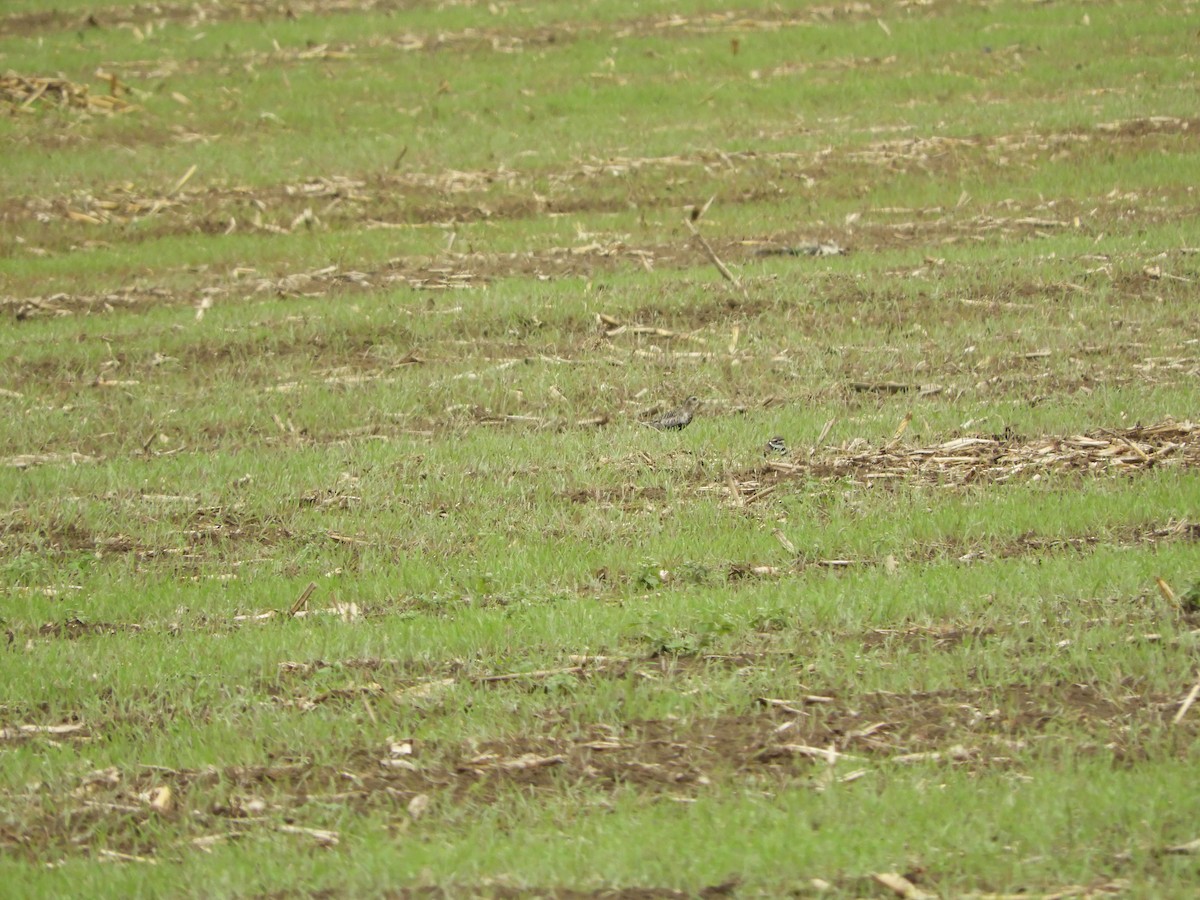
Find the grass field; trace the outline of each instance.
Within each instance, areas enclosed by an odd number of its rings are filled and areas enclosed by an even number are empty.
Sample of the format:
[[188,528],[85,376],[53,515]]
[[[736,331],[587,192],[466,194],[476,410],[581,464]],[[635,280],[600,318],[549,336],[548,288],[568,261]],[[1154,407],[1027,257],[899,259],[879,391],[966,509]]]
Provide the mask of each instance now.
[[[160,0],[8,0],[0,23],[0,631],[0,875],[14,896],[357,897],[1194,897],[1200,888],[1200,711],[1186,699],[1200,674],[1200,224],[1196,4],[975,2],[841,3]],[[656,431],[645,422],[693,394],[702,404],[686,430]]]

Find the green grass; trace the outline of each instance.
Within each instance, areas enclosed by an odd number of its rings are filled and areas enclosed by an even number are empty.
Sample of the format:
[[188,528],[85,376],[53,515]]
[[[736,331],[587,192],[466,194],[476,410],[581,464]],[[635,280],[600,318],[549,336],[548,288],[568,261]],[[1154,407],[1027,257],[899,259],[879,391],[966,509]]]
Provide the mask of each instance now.
[[[899,871],[936,896],[1105,889],[1140,897],[1192,897],[1194,857],[1163,852],[1194,839],[1197,711],[1172,722],[1196,675],[1200,434],[1195,419],[1196,140],[1190,35],[1176,13],[1148,4],[938,4],[891,9],[691,3],[292,5],[292,19],[275,7],[95,4],[15,2],[0,15],[0,70],[74,80],[103,95],[114,72],[137,107],[118,114],[0,100],[0,302],[11,319],[0,332],[0,685],[0,871],[22,896],[419,896],[690,896],[724,884],[741,896],[887,896],[871,874]],[[638,420],[693,393],[705,402],[687,430],[660,434]],[[724,281],[681,220],[714,197],[697,225],[739,282]],[[834,257],[759,255],[815,239],[849,249]],[[944,446],[961,436],[998,441],[968,465]],[[790,455],[763,457],[776,434]],[[311,583],[305,616],[288,613]],[[842,753],[832,765],[803,747]],[[1171,419],[1177,432],[1136,430]]]

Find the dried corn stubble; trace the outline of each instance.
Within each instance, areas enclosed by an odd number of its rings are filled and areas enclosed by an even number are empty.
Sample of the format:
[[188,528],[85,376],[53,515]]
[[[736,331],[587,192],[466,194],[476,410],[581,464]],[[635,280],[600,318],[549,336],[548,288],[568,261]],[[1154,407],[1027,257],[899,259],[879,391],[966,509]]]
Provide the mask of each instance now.
[[30,113],[35,105],[83,110],[105,113],[127,112],[137,108],[133,103],[119,96],[114,96],[116,82],[113,82],[114,94],[92,94],[88,85],[79,84],[60,78],[27,77],[9,72],[0,77],[0,100],[11,105],[17,111]]

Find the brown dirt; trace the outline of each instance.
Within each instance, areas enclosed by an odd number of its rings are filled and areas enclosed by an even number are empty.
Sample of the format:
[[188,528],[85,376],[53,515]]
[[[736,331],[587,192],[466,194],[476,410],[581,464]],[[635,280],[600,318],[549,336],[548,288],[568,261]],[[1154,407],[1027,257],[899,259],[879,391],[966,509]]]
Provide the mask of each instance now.
[[[386,900],[456,900],[460,898],[483,898],[487,900],[697,900],[716,900],[716,898],[736,896],[738,881],[732,880],[703,888],[694,893],[667,888],[645,887],[601,888],[593,890],[541,887],[511,887],[500,884],[481,886],[456,885],[452,887],[414,887],[385,892],[379,895]],[[328,900],[349,896],[346,892],[330,889],[304,895],[319,900]],[[295,895],[266,894],[253,896],[269,900],[289,898]]]
[[46,623],[38,629],[38,633],[43,636],[71,639],[87,636],[99,635],[110,636],[122,633],[137,632],[142,629],[138,624],[94,622],[88,622],[73,615],[62,622]]
[[[205,561],[237,559],[251,547],[277,551],[295,541],[312,541],[312,534],[295,534],[274,522],[247,518],[232,510],[219,507],[184,508],[156,513],[156,521],[171,520],[178,522],[177,539],[174,544],[151,546],[122,534],[107,535],[90,531],[79,524],[54,520],[32,522],[19,508],[0,519],[0,550],[13,555],[31,551],[50,558],[78,553],[100,553],[106,556],[132,556],[143,566],[166,565],[179,574],[202,574]],[[794,576],[812,567],[843,569],[929,562],[949,558],[973,564],[991,559],[1027,558],[1086,553],[1098,547],[1130,547],[1179,542],[1200,542],[1200,524],[1183,519],[1160,524],[1131,525],[1101,533],[1049,538],[1030,533],[1005,542],[968,542],[951,540],[927,543],[897,560],[855,557],[832,560],[803,554],[782,565],[732,561],[716,562],[695,571],[666,572],[659,577],[665,581],[686,580],[729,583]],[[576,489],[560,495],[565,503],[594,503],[635,513],[662,502],[666,495],[656,488],[628,487]],[[143,629],[139,623],[87,623],[71,619],[42,625],[37,631],[38,636],[77,638]],[[643,577],[635,570],[616,572],[604,569],[577,588],[582,594],[626,592]],[[320,491],[296,498],[296,503],[339,506],[351,501],[340,491]],[[222,631],[241,626],[237,622],[221,618],[192,620],[187,628]],[[325,532],[320,539],[379,547],[381,542]],[[397,541],[385,546],[411,552],[432,552],[436,547]],[[969,635],[957,632],[938,637],[936,647],[950,646]],[[475,605],[506,605],[507,599],[483,596],[475,599]],[[381,615],[382,608],[363,608],[362,616]],[[728,490],[724,484],[716,484],[712,490]],[[413,600],[413,609],[422,609],[420,600]],[[388,606],[394,613],[396,600]],[[868,637],[868,645],[879,641]]]
[[[202,297],[218,304],[261,296],[334,298],[357,292],[406,287],[426,293],[451,292],[478,287],[504,278],[528,276],[540,278],[596,277],[615,270],[649,266],[656,269],[696,268],[709,264],[703,252],[683,235],[681,227],[676,241],[635,244],[616,239],[612,243],[521,252],[494,253],[482,252],[444,254],[425,264],[397,260],[372,271],[345,271],[332,266],[275,277],[256,274],[231,277],[224,273],[194,276],[194,284],[184,291],[140,279],[119,288],[91,294],[64,292],[34,296],[0,296],[0,309],[21,320],[39,317],[140,310],[151,304],[196,304]],[[1143,298],[1149,301],[1187,300],[1189,287],[1182,282],[1157,280],[1145,274],[1122,273],[1088,289],[1072,282],[1012,281],[995,290],[963,293],[955,315],[983,319],[1009,309],[1028,307],[1079,291],[1112,289],[1127,298]],[[875,301],[869,309],[855,309],[865,324],[878,324],[889,315],[882,295],[863,296],[861,288],[837,276],[818,271],[821,281],[814,286],[821,305],[786,309],[787,316],[815,321],[832,307]],[[758,250],[767,245],[786,246],[804,242],[805,234],[788,231],[751,239],[710,240],[710,244],[727,263],[746,267],[741,279],[752,290],[771,287],[774,277],[757,275]],[[691,309],[686,323],[691,329],[738,315],[751,315],[781,306],[779,300],[733,298],[724,292],[710,303]],[[899,237],[893,229],[864,226],[852,233],[833,228],[830,234],[856,252],[877,252],[914,241],[917,236]],[[909,275],[934,281],[942,276],[931,266]],[[1042,390],[1068,386],[1049,384],[1032,372],[1026,379]],[[1149,371],[1124,369],[1124,377],[1148,377]],[[647,307],[646,314],[662,319],[662,310]],[[981,387],[1001,383],[996,372]],[[937,239],[928,231],[920,236],[922,241]],[[1142,266],[1136,258],[1121,263]],[[812,265],[801,259],[796,266]]]
[[148,546],[122,534],[107,534],[92,530],[76,522],[58,519],[30,519],[25,510],[18,507],[0,516],[0,549],[12,553],[32,551],[48,555],[93,552],[115,555],[131,555],[142,560],[163,556],[176,557],[219,545],[226,550],[246,544],[277,545],[290,539],[293,535],[276,523],[259,521],[256,517],[242,515],[236,509],[221,507],[202,507],[157,513],[156,521],[175,521],[178,526],[176,543],[170,546]]
[[[255,187],[211,185],[169,192],[122,182],[91,193],[78,191],[66,196],[10,198],[0,202],[0,223],[26,236],[19,251],[62,252],[89,240],[147,241],[166,236],[241,230],[287,233],[305,229],[448,227],[478,221],[511,221],[549,214],[610,212],[636,207],[659,213],[685,204],[678,191],[664,189],[664,172],[685,172],[694,183],[693,193],[709,193],[719,183],[723,204],[737,205],[777,202],[801,187],[790,187],[801,170],[830,190],[851,190],[884,168],[891,172],[928,165],[931,148],[951,139],[884,141],[832,158],[820,153],[697,153],[668,157],[580,162],[553,170],[516,171],[508,168],[448,173],[404,172],[355,178],[333,174],[295,183]],[[1080,228],[1092,233],[1185,219],[1199,212],[1185,193],[1169,206],[1143,204],[1135,195],[1123,194],[1084,200],[1004,201],[982,212],[944,208],[867,210],[853,226],[826,226],[820,236],[858,252],[877,252],[886,248],[1036,236],[1043,232]],[[424,268],[400,263],[369,273],[294,273],[275,281],[254,273],[241,285],[285,294],[325,292],[341,283],[378,287],[398,283],[426,289],[462,288],[511,275],[571,276],[628,264],[675,268],[707,264],[706,257],[677,224],[668,235],[654,234],[523,253],[445,254]],[[1200,140],[1200,120],[1133,119],[1084,136],[1069,132],[956,140],[978,157],[1001,148],[1031,164],[1064,140],[1089,152],[1153,152],[1156,140]],[[120,307],[156,298],[123,288],[90,298],[6,297],[4,305],[29,312]],[[762,248],[795,245],[815,236],[806,232],[780,231],[717,243],[718,254],[730,264],[750,264]],[[978,167],[980,160],[954,155],[954,166]],[[1120,142],[1140,142],[1148,146],[1127,147]],[[1050,285],[1032,289],[1043,297]],[[1144,276],[1133,287],[1145,291]]]
[[[1073,682],[910,693],[871,693],[853,697],[764,699],[756,709],[710,719],[633,721],[622,726],[578,723],[569,706],[543,715],[541,732],[457,746],[411,741],[386,747],[323,747],[319,763],[296,757],[292,750],[263,765],[182,770],[148,766],[94,773],[50,803],[37,803],[0,828],[0,846],[20,857],[46,859],[46,854],[105,848],[143,856],[162,853],[155,831],[139,827],[159,815],[147,806],[152,791],[169,786],[178,811],[168,817],[182,832],[182,842],[212,834],[245,833],[295,819],[311,803],[388,811],[406,822],[408,805],[421,793],[437,803],[484,802],[512,792],[611,791],[627,785],[644,792],[694,796],[713,784],[753,780],[757,785],[821,789],[828,778],[870,779],[871,768],[882,765],[936,764],[974,769],[1020,766],[1021,754],[1035,747],[1040,755],[1070,743],[1070,753],[1107,754],[1118,762],[1151,753],[1186,754],[1197,733],[1196,719],[1186,720],[1160,748],[1150,749],[1137,741],[1168,721],[1179,700],[1130,683],[1112,689]],[[85,743],[105,731],[100,722],[70,738]],[[846,757],[833,768],[823,756],[831,751]],[[621,672],[621,677],[637,677],[644,663]],[[373,690],[376,705],[386,702]]]
[[[391,13],[434,4],[424,0],[290,0],[285,4],[264,0],[244,0],[236,4],[204,0],[197,2],[167,2],[111,7],[98,6],[86,11],[39,11],[0,16],[0,37],[30,35],[65,29],[106,28],[171,22],[193,27],[229,20],[272,21],[355,13]],[[674,14],[668,17],[645,17],[622,20],[605,26],[611,30],[641,34],[706,33],[780,27],[838,19],[859,19],[876,15],[867,4],[832,4],[799,11],[759,9],[753,22],[745,11],[735,10],[690,16]],[[440,32],[434,36],[409,36],[389,39],[410,50],[436,50],[448,45],[467,43],[488,48],[504,49],[519,46],[567,41],[598,30],[598,26],[581,23],[561,23],[554,26],[517,30],[469,29],[463,32]],[[925,15],[935,13],[941,4],[927,3],[915,12]]]

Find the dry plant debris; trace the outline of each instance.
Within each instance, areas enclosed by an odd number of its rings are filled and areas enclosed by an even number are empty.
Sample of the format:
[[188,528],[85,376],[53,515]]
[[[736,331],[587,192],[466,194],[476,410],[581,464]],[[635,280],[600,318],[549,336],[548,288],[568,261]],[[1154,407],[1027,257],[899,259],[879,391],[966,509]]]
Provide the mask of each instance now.
[[[456,4],[454,29],[422,28],[448,5],[373,0],[141,0],[131,4],[0,14],[0,33],[23,40],[131,37],[144,49],[121,55],[121,77],[160,83],[155,117],[102,117],[143,96],[96,72],[92,87],[6,75],[0,101],[24,145],[93,149],[115,134],[182,162],[135,185],[107,172],[4,201],[11,255],[38,259],[145,242],[147,264],[92,279],[14,279],[0,308],[22,319],[177,304],[200,320],[127,342],[122,321],[19,324],[7,406],[29,424],[0,457],[0,473],[16,484],[67,484],[57,505],[31,495],[0,518],[0,552],[20,559],[5,590],[41,612],[7,623],[7,650],[46,695],[46,662],[136,656],[191,629],[197,647],[240,642],[248,660],[232,690],[194,704],[156,669],[115,682],[128,690],[45,703],[7,698],[0,747],[33,760],[48,749],[65,760],[40,783],[14,781],[0,848],[39,867],[91,861],[162,868],[236,840],[263,870],[307,855],[368,870],[357,810],[377,811],[397,840],[438,844],[450,819],[517,794],[522,805],[567,800],[573,822],[633,792],[692,804],[717,784],[723,796],[844,791],[848,804],[907,777],[921,789],[989,777],[1045,795],[1058,757],[1126,767],[1187,752],[1197,732],[1196,610],[1183,591],[1200,526],[1186,507],[1063,537],[1043,533],[898,544],[882,559],[816,559],[773,507],[814,494],[861,503],[872,485],[933,490],[949,503],[1045,477],[1051,504],[1062,489],[1121,493],[1115,473],[1193,479],[1200,439],[1191,423],[1065,433],[1112,420],[1093,409],[1036,438],[940,431],[960,399],[1044,400],[1083,384],[1183,387],[1142,416],[1188,415],[1187,381],[1199,371],[1185,319],[1197,252],[1141,227],[1176,221],[1191,200],[1173,176],[1163,197],[1149,179],[1035,199],[993,199],[1042,164],[1140,151],[1191,154],[1198,121],[1163,117],[1090,125],[1159,103],[1122,84],[1118,104],[1066,86],[1062,99],[1097,113],[1077,128],[1035,119],[1017,135],[925,136],[906,112],[884,121],[816,109],[799,118],[755,118],[757,145],[808,152],[686,151],[705,110],[787,78],[821,91],[848,72],[907,78],[907,60],[882,48],[907,18],[950,18],[957,7],[934,0],[660,14],[528,25],[540,15],[508,4]],[[690,33],[757,66],[705,86],[684,141],[579,143],[578,156],[431,154],[421,129],[472,114],[478,82],[458,77],[458,60],[543,67],[562,44],[656,38],[642,70],[694,79],[671,55]],[[643,542],[716,498],[735,525],[769,529],[776,566],[705,551],[694,565],[671,545],[645,562],[605,559],[511,590],[508,577],[457,578],[459,534],[486,533],[454,483],[406,491],[412,476],[463,468],[441,441],[488,441],[481,427],[589,427],[616,422],[605,434],[540,434],[502,461],[512,492],[559,522],[587,527],[588,540]],[[1047,601],[1013,617],[970,611],[956,621],[838,605],[834,636],[792,612],[813,584],[858,581],[804,568],[899,567],[926,557],[978,557],[1174,540],[1161,556],[1159,591]],[[259,114],[263,139],[294,147],[305,127],[281,100],[268,113],[237,88],[251,70],[325,73],[347,103],[374,61],[412,55],[456,78],[394,111],[415,123],[391,169],[356,171],[318,152],[246,188],[219,175],[235,124]],[[1007,337],[1056,298],[1160,303],[1164,312],[1110,338],[1089,305],[1077,331],[1034,328],[988,360],[956,360],[936,337],[892,330],[893,310],[926,322],[931,282],[950,316],[1014,312]],[[908,862],[879,856],[809,880],[817,892],[925,897],[1006,880],[976,876],[916,834]],[[357,484],[293,477],[282,494],[259,491],[268,467],[222,470],[219,480],[171,477],[207,451],[325,450],[361,461],[366,441],[394,442]],[[247,415],[213,427],[164,415],[150,402],[241,371],[243,306],[291,307],[249,327],[277,332],[245,367]],[[1101,871],[1069,875],[1036,863],[1021,896],[1092,896],[1136,890],[1109,872],[1110,850],[1166,854],[1198,852],[1187,825],[1145,840],[1112,833],[1088,849]],[[186,714],[214,741],[232,724],[252,729],[257,709],[272,727],[205,769],[171,769],[108,753],[111,737],[149,731],[151,762],[185,762],[160,735]],[[230,583],[215,609],[104,606],[109,568]],[[861,410],[937,396],[938,415],[837,447],[806,440],[791,402],[856,423]],[[478,290],[506,276],[586,276],[589,295],[579,314],[507,316],[503,290]],[[760,61],[771,31],[851,19],[874,37],[870,50]],[[634,426],[643,397],[726,394],[710,417],[675,447]],[[989,72],[1017,73],[1033,46],[954,46],[936,71],[990,105]],[[501,618],[504,641],[411,653],[383,639],[438,634],[445,619]],[[973,279],[978,257],[942,245],[998,247],[1008,239],[1063,241],[1033,268]],[[541,606],[586,600],[602,624],[583,637],[537,636],[533,658],[520,653]],[[158,59],[180,31],[251,19],[256,37],[205,60],[205,46]],[[944,173],[980,188],[942,206],[857,186]],[[967,664],[1009,651],[1028,667],[926,682],[910,664],[961,651]],[[210,264],[170,263],[149,241],[237,233]],[[390,388],[384,401],[327,423],[308,401],[364,384]],[[731,220],[675,222],[680,209],[715,193],[745,221],[785,223],[733,239]],[[862,316],[820,367],[796,362],[827,314]],[[337,231],[388,230],[330,260],[292,246]],[[411,572],[428,559],[438,578],[406,580],[396,595],[350,584],[356,572]],[[643,267],[664,290],[630,296],[602,282],[610,269]],[[668,703],[599,708],[587,702],[622,680]],[[402,890],[403,896],[518,895],[505,881]],[[741,579],[714,607],[673,603],[672,586],[715,585]],[[686,896],[654,885],[609,890],[537,889],[539,897]],[[548,387],[551,366],[590,366],[578,383],[616,388],[597,403],[565,377]],[[81,335],[79,354],[41,354],[36,341],[55,328]],[[614,66],[581,77],[603,91],[634,84],[633,66]],[[1145,664],[1093,675],[1103,641]],[[230,80],[230,117],[214,116],[210,79]],[[304,299],[344,298],[360,320],[330,316]],[[288,588],[247,591],[251,571],[272,577],[278,560]],[[530,78],[526,97],[535,148],[543,84]],[[488,240],[521,220],[537,225],[530,241]],[[560,437],[587,462],[537,458]],[[386,27],[345,28],[333,17],[369,11]],[[321,660],[312,653],[365,654],[385,645],[398,658]],[[887,280],[868,278],[880,250],[898,251]],[[693,889],[692,896],[741,895],[736,879]],[[408,381],[437,394],[408,412]],[[806,234],[776,203],[808,208]],[[123,472],[150,479],[102,494]],[[827,555],[856,553],[831,530]],[[779,868],[797,892],[797,857]],[[795,585],[754,585],[749,579],[795,578]],[[396,294],[391,309],[377,309],[374,293]],[[408,528],[407,509],[437,529]],[[735,292],[697,268],[709,262]]]
[[[859,438],[842,447],[814,451],[808,460],[769,460],[762,471],[777,477],[814,477],[826,480],[846,478],[860,484],[899,479],[946,485],[963,485],[973,483],[1000,483],[1020,479],[1036,480],[1050,473],[1121,474],[1165,466],[1200,467],[1200,424],[1170,421],[1120,430],[1096,429],[1082,435],[1040,438],[1027,441],[1001,436],[965,436],[930,447],[904,448],[893,442],[876,447]],[[756,481],[741,484],[743,492],[760,490]]]
[[37,105],[65,109],[83,110],[108,114],[135,110],[136,106],[119,95],[124,88],[115,77],[109,76],[111,94],[92,94],[89,86],[78,84],[62,78],[30,77],[22,76],[10,71],[0,77],[0,100],[9,105],[14,112],[30,112]]

